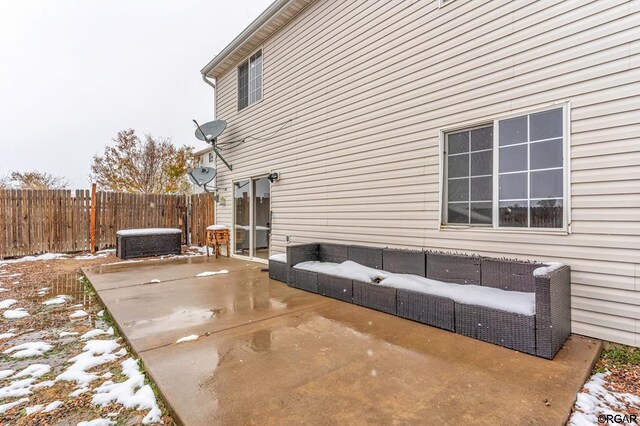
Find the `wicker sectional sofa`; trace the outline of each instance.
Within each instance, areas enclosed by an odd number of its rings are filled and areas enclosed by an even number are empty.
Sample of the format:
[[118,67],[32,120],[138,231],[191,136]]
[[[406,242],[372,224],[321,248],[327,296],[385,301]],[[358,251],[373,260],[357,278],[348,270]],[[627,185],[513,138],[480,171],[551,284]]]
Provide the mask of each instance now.
[[[548,359],[553,358],[570,334],[570,267],[557,264],[549,266],[539,263],[434,252],[368,247],[323,243],[288,246],[286,256],[268,261],[270,278],[285,282],[290,286],[370,308]],[[310,262],[313,266],[338,265],[354,262],[371,272],[371,280],[332,275],[333,269],[299,269]],[[402,282],[412,283],[404,289]]]

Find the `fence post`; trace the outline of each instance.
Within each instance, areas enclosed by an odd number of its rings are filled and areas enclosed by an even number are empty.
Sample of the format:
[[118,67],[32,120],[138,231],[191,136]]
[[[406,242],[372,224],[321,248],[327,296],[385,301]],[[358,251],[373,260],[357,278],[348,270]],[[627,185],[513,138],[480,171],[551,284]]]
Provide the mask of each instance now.
[[192,195],[185,194],[185,202],[186,206],[185,213],[185,218],[186,240],[187,246],[190,246],[192,242],[192,237],[191,233],[192,231],[191,220],[192,210],[191,212],[192,206]]
[[91,193],[90,216],[90,246],[92,254],[96,252],[95,236],[96,226],[96,183],[92,183]]

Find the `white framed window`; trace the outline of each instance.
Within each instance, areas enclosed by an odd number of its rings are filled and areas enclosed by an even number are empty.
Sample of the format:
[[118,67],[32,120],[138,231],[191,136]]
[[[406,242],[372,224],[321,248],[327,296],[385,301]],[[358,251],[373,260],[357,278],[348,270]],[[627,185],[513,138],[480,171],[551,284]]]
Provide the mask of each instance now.
[[257,102],[262,99],[262,62],[262,51],[260,50],[251,56],[238,67],[238,111],[239,111]]
[[214,154],[213,152],[209,152],[208,155],[208,161],[209,163],[213,163],[214,161]]
[[568,216],[568,105],[564,104],[500,118],[477,125],[443,131],[442,146],[442,225],[446,227],[479,227],[515,229],[567,230]]

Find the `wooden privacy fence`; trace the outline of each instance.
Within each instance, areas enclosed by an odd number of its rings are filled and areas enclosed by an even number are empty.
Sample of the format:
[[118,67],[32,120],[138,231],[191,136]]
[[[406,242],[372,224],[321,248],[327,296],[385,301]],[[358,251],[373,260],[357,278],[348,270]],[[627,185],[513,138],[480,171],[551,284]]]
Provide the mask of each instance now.
[[183,195],[136,194],[83,190],[0,190],[0,258],[37,254],[47,252],[74,252],[91,250],[92,246],[98,250],[115,246],[116,233],[119,229],[162,227],[177,228],[183,230],[183,242],[195,245],[205,245],[205,227],[214,223],[214,202],[212,194]]

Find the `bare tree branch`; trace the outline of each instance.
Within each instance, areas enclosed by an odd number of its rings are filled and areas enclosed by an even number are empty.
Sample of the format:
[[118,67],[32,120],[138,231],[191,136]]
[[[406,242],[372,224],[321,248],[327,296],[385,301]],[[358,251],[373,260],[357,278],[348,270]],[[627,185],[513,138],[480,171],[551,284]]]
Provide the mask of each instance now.
[[157,138],[150,135],[145,135],[144,141],[138,137],[133,129],[127,129],[119,132],[114,140],[115,146],[106,146],[104,155],[94,157],[91,167],[91,177],[101,189],[116,191],[146,193],[190,193],[192,188],[186,176],[187,169],[196,166],[197,162],[191,147],[185,146],[177,148],[172,144],[170,138]]
[[16,171],[10,173],[9,178],[10,184],[9,186],[19,189],[45,190],[54,189],[66,189],[69,183],[67,179],[62,177],[56,176],[46,172],[35,171],[23,172],[14,172]]

